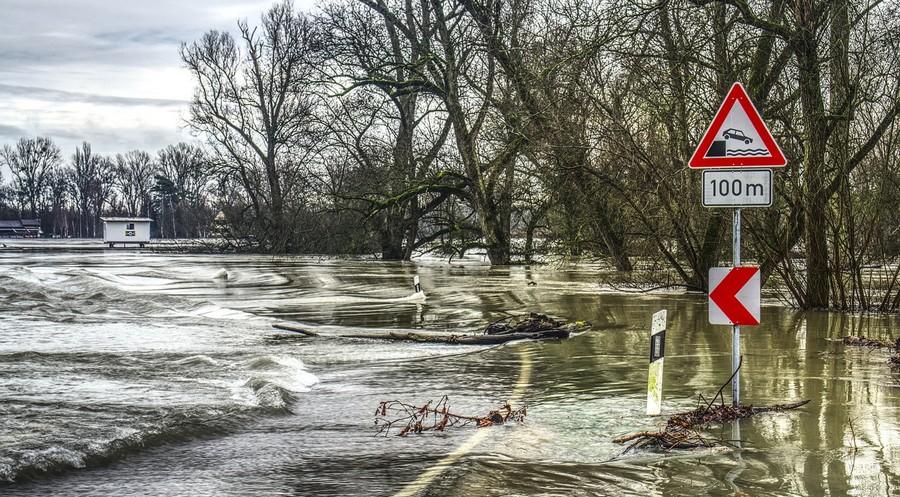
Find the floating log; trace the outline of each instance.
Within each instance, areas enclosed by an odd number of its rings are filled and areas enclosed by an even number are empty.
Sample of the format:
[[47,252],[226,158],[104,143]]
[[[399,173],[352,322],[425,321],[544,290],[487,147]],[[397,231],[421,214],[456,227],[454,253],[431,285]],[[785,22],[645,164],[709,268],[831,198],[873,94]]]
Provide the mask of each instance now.
[[320,336],[318,333],[302,328],[298,326],[286,323],[273,323],[272,327],[280,330],[293,332],[312,337],[316,337]]
[[482,334],[417,332],[346,333],[324,335],[293,324],[285,323],[276,323],[272,325],[276,329],[298,333],[311,337],[328,337],[398,341],[425,343],[436,343],[466,345],[494,345],[519,340],[544,340],[553,339],[562,340],[570,337],[572,333],[584,331],[590,328],[590,324],[583,321],[568,323],[541,314],[532,313],[526,318],[505,318],[489,325]]

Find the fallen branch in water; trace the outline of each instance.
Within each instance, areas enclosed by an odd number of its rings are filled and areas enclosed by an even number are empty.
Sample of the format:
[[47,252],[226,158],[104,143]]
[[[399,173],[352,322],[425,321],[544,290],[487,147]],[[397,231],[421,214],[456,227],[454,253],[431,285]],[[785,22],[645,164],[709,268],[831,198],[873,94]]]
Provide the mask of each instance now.
[[566,339],[573,333],[585,331],[591,327],[590,323],[580,321],[569,323],[559,320],[555,320],[545,315],[532,313],[528,317],[520,318],[511,317],[496,321],[488,326],[481,334],[467,333],[397,332],[358,333],[323,335],[296,325],[285,323],[276,323],[272,325],[276,329],[298,333],[311,337],[328,337],[401,341],[424,343],[437,343],[467,345],[495,345],[517,340],[527,340]]
[[[642,431],[617,437],[612,441],[620,444],[632,442],[623,453],[636,448],[653,447],[665,450],[729,445],[729,442],[705,436],[701,431],[715,424],[723,424],[765,412],[778,412],[795,409],[807,404],[809,400],[758,407],[747,405],[732,406],[724,403],[723,389],[730,384],[742,364],[742,357],[738,367],[729,379],[720,388],[709,403],[700,395],[700,405],[694,410],[675,414],[668,419],[665,428],[660,431]],[[715,405],[716,399],[721,399],[721,404]]]
[[496,410],[491,411],[485,417],[457,415],[449,411],[449,397],[443,396],[435,405],[431,401],[421,406],[417,406],[397,401],[385,401],[380,403],[375,414],[375,423],[378,435],[388,435],[391,429],[397,426],[403,426],[396,435],[405,436],[411,433],[421,433],[425,431],[443,431],[449,427],[473,424],[479,428],[503,424],[509,422],[523,422],[526,414],[526,407],[515,409],[508,403]]
[[669,418],[664,429],[660,431],[645,431],[628,434],[614,439],[613,442],[618,443],[635,442],[625,450],[630,450],[636,447],[655,447],[667,450],[703,447],[712,447],[727,444],[724,441],[704,436],[700,430],[715,424],[723,424],[765,412],[778,412],[795,409],[807,404],[810,400],[804,400],[790,403],[756,407],[749,405],[733,406],[729,405],[703,406],[691,411],[676,414]]
[[715,424],[721,424],[767,412],[778,412],[795,409],[806,405],[811,400],[804,400],[788,403],[757,407],[750,405],[720,405],[709,408],[703,407],[690,411],[673,415],[667,422],[667,429],[679,428],[684,429],[690,429],[698,427],[705,427]]

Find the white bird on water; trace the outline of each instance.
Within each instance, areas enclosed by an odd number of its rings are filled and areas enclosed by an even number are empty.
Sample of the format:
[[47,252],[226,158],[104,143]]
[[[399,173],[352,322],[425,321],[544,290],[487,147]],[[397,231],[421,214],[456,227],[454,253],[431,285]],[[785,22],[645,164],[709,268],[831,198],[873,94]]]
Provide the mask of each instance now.
[[223,269],[219,270],[214,276],[213,279],[227,281],[229,278],[229,274],[227,270],[223,268]]

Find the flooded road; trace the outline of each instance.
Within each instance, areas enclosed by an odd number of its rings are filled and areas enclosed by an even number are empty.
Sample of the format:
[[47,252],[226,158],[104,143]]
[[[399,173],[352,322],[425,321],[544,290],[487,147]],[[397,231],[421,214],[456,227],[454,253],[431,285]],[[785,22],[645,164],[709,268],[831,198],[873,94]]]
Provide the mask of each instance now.
[[[722,438],[740,438],[740,448],[670,453],[627,453],[610,439],[627,432],[656,428],[665,421],[644,416],[650,314],[668,309],[664,415],[695,407],[699,394],[712,395],[730,374],[730,329],[708,326],[704,295],[623,295],[600,290],[597,268],[588,266],[495,268],[430,262],[406,264],[305,258],[173,255],[117,251],[43,251],[2,249],[0,261],[0,494],[9,496],[66,495],[422,495],[447,496],[572,495],[659,496],[736,495],[900,495],[900,375],[891,372],[883,352],[847,348],[833,340],[849,333],[888,338],[900,329],[898,318],[795,312],[775,305],[763,306],[763,325],[743,332],[742,401],[759,405],[808,398],[812,402],[796,412],[761,415],[721,429]],[[516,343],[490,348],[376,342],[356,339],[275,338],[274,320],[297,321],[324,334],[409,329],[469,331],[509,314],[531,311],[594,322],[595,330],[564,342]],[[421,403],[447,394],[455,411],[481,415],[508,399],[528,404],[526,423],[480,430],[465,428],[407,438],[374,436],[373,413],[380,400]],[[407,299],[416,273],[429,297],[423,304]]]

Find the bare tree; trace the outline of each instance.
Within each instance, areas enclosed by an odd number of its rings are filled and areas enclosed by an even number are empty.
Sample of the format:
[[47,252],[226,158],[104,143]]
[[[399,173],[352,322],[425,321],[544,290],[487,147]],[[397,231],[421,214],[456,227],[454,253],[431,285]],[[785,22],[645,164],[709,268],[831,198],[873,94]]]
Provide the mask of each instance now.
[[[170,145],[157,153],[158,171],[153,188],[158,197],[162,207],[167,210],[171,221],[171,230],[173,238],[178,236],[178,220],[190,226],[182,226],[182,235],[197,236],[200,230],[197,225],[201,212],[205,206],[205,195],[210,183],[209,174],[211,170],[209,162],[200,148],[186,143],[180,143],[175,145]],[[166,216],[162,215],[160,221],[163,232]]]
[[223,160],[221,170],[236,179],[253,211],[252,221],[261,224],[259,231],[271,251],[282,252],[288,249],[293,236],[293,225],[286,220],[286,199],[303,187],[303,168],[315,139],[311,136],[312,114],[311,81],[315,64],[314,55],[318,42],[312,25],[305,15],[296,13],[288,0],[274,6],[264,14],[260,27],[251,27],[247,22],[239,22],[240,44],[227,32],[211,31],[194,43],[181,45],[181,57],[195,79],[196,87],[189,122],[191,127],[203,133]]
[[110,157],[100,156],[98,163],[96,181],[89,197],[90,207],[93,217],[93,223],[91,227],[91,237],[97,237],[100,232],[100,216],[104,213],[104,208],[108,205],[113,194],[116,172],[116,165]]
[[129,216],[149,215],[150,203],[150,195],[154,177],[156,173],[156,165],[149,154],[145,151],[136,150],[123,154],[117,154],[116,159],[115,179],[118,192],[121,196],[126,211]]
[[[366,217],[376,224],[382,259],[407,259],[432,233],[420,238],[420,219],[432,212],[452,193],[445,188],[423,190],[418,188],[435,174],[434,167],[450,130],[449,121],[439,118],[441,102],[428,92],[408,83],[426,54],[418,41],[412,42],[376,12],[356,2],[346,3],[336,2],[324,6],[320,22],[328,31],[328,51],[334,63],[329,72],[330,78],[339,89],[326,104],[329,134],[335,147],[350,149],[357,171],[368,177],[358,185],[358,191],[340,192],[342,198],[365,203]],[[410,16],[421,18],[425,7],[415,8],[409,1],[405,8]]]
[[43,137],[35,138],[21,138],[14,147],[5,145],[0,153],[0,159],[13,173],[14,187],[22,194],[31,216],[40,217],[45,209],[42,203],[48,186],[47,179],[52,170],[61,163],[61,151],[49,138]]
[[72,157],[71,191],[74,202],[78,210],[78,237],[96,236],[95,229],[100,212],[95,207],[95,198],[107,187],[103,184],[109,179],[104,177],[103,170],[105,163],[103,158],[93,153],[91,145],[84,141],[81,147],[77,148]]
[[[806,256],[806,273],[805,290],[801,298],[804,307],[819,308],[828,307],[831,295],[832,275],[828,246],[829,204],[848,176],[865,159],[900,113],[900,93],[895,89],[875,128],[849,150],[843,150],[848,144],[848,118],[859,101],[853,102],[851,96],[858,93],[858,79],[851,76],[848,57],[852,31],[859,27],[864,38],[871,36],[867,28],[868,15],[875,5],[865,9],[851,19],[848,3],[843,1],[827,2],[820,4],[805,0],[789,4],[775,2],[770,12],[760,14],[755,7],[743,1],[723,0],[724,4],[734,6],[740,22],[782,42],[796,62],[796,86],[802,114],[802,196],[797,205],[802,211],[802,222],[792,223],[784,238],[790,246],[803,239]],[[769,266],[782,262],[785,252],[773,253]],[[829,152],[829,144],[836,140],[840,145]],[[894,88],[900,88],[898,78],[894,77]],[[829,73],[828,85],[822,85]],[[830,95],[826,96],[826,88],[830,88]]]
[[51,233],[55,236],[66,237],[70,235],[69,226],[69,217],[70,185],[72,181],[72,169],[65,167],[58,167],[51,170],[47,177],[46,203],[49,207],[49,211],[51,222]]

